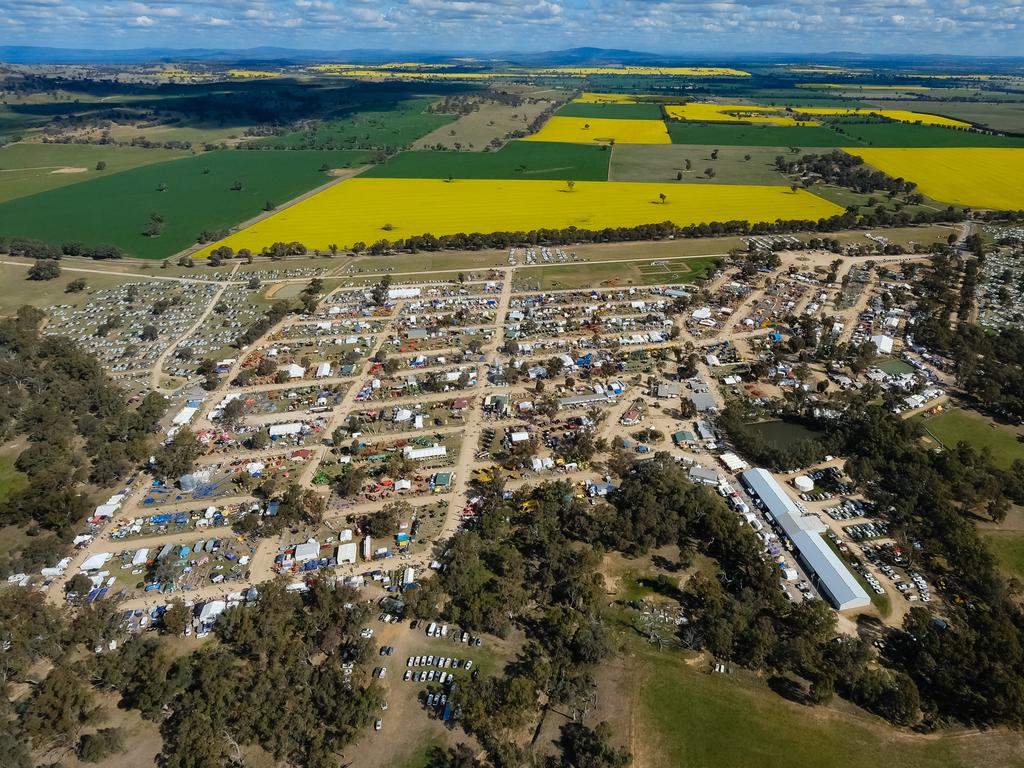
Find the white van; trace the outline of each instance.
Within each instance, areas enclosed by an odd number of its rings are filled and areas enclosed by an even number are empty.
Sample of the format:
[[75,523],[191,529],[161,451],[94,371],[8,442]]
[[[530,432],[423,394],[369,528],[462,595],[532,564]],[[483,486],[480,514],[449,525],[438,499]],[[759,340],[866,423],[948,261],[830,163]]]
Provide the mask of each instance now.
[[434,637],[436,633],[437,625],[432,622],[427,628],[426,633],[428,637]]

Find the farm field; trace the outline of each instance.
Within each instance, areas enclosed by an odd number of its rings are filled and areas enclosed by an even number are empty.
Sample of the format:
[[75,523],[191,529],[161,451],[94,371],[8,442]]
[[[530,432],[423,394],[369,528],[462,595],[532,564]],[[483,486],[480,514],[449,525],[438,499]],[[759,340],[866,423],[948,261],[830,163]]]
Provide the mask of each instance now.
[[403,148],[439,128],[455,121],[456,116],[426,112],[426,108],[436,99],[429,98],[402,99],[377,109],[360,109],[345,117],[325,120],[308,129],[257,140],[258,144],[278,148],[352,149],[387,147]]
[[847,117],[854,116],[866,116],[877,113],[889,119],[904,123],[942,126],[949,127],[968,127],[969,124],[959,120],[939,115],[923,112],[883,108],[807,107],[799,107],[800,112],[817,116]]
[[[1024,102],[1012,103],[1005,102],[997,103],[954,102],[950,101],[935,105],[935,110],[954,118],[976,124],[994,130],[1018,133],[1024,133]],[[918,102],[910,101],[891,102],[892,106],[899,108],[912,108]]]
[[1000,425],[980,413],[960,408],[950,408],[937,415],[922,418],[922,425],[948,449],[952,449],[962,440],[978,450],[987,449],[991,450],[993,464],[1003,469],[1008,469],[1016,459],[1024,460],[1024,443],[1017,441],[1018,432],[1011,428]]
[[[0,148],[0,202],[88,180],[145,165],[189,156],[187,151],[78,144],[15,143]],[[105,171],[95,170],[98,162],[106,163]]]
[[635,120],[565,117],[554,116],[538,132],[526,138],[526,141],[564,142],[589,144],[594,142],[609,143],[612,139],[617,144],[669,144],[671,140],[664,124],[661,120]]
[[615,119],[662,120],[661,106],[651,103],[599,103],[576,101],[565,105],[556,112],[557,116],[565,117]]
[[[413,149],[433,149],[439,146],[449,149],[456,148],[483,151],[489,149],[493,140],[504,141],[506,136],[515,131],[528,132],[530,123],[551,105],[551,100],[556,94],[547,89],[543,99],[527,100],[516,106],[503,104],[495,101],[483,100],[477,109],[459,117],[452,122],[448,122],[424,135],[412,144]],[[533,91],[527,90],[522,96],[533,97]]]
[[382,164],[374,166],[362,175],[368,178],[422,178],[445,179],[450,175],[457,179],[473,178],[480,179],[535,179],[591,181],[607,181],[609,160],[612,154],[606,147],[579,145],[550,142],[534,142],[512,141],[496,152],[471,152],[425,151],[400,153]]
[[[774,168],[775,156],[788,154],[789,149],[777,147],[744,147],[728,146],[721,148],[704,145],[687,145],[673,144],[661,146],[635,145],[616,145],[612,150],[608,178],[613,181],[654,181],[671,183],[789,185],[790,181]],[[710,153],[718,148],[717,160],[711,160]],[[707,168],[714,169],[714,177],[708,178],[706,174]],[[691,162],[691,170],[686,170],[686,160]]]
[[[251,126],[243,124],[235,124],[224,126],[217,123],[204,124],[197,123],[186,125],[151,125],[139,126],[132,124],[115,124],[110,127],[108,132],[111,139],[120,142],[128,142],[134,139],[144,139],[156,142],[190,142],[198,148],[207,143],[222,145],[234,146],[246,138],[245,129]],[[100,131],[94,130],[85,134],[92,140],[99,139]]]
[[637,103],[637,97],[632,94],[624,93],[604,93],[584,92],[574,102],[579,103],[610,104],[633,104]]
[[677,122],[668,121],[666,125],[673,144],[726,146],[796,146],[804,148],[830,148],[842,146],[850,142],[829,128],[820,125],[802,126],[750,125],[744,124]]
[[1024,149],[997,148],[885,149],[853,148],[846,150],[861,157],[869,164],[890,175],[914,181],[922,193],[938,201],[963,205],[1001,209],[1024,209],[1024,187],[1019,183],[1024,174]]
[[792,117],[784,115],[783,107],[773,107],[752,105],[730,104],[689,103],[680,105],[670,105],[665,107],[665,114],[671,119],[688,121],[762,124],[770,124],[780,126],[805,126],[807,121],[798,121]]
[[952,147],[1024,147],[1024,137],[1007,137],[932,125],[913,125],[905,123],[871,123],[849,122],[840,120],[832,123],[835,131],[844,140],[843,144],[883,147],[903,148]]
[[542,73],[549,73],[582,76],[593,75],[655,75],[701,77],[749,77],[750,73],[737,69],[722,67],[662,67],[640,66],[610,66],[606,67],[568,67],[540,68],[533,70]]
[[974,766],[1008,767],[1019,764],[1019,751],[1024,745],[1020,735],[1004,731],[928,737],[894,729],[881,721],[845,706],[841,701],[829,706],[810,708],[788,701],[771,692],[763,683],[750,679],[706,674],[692,667],[679,654],[657,652],[644,648],[628,661],[632,682],[634,744],[641,745],[634,763],[645,768],[672,768],[683,765],[693,768],[734,768],[771,763],[773,756],[784,755],[788,768],[876,768],[885,762],[910,768],[966,768]]
[[[113,243],[131,255],[144,258],[164,258],[194,244],[200,231],[226,229],[258,215],[268,200],[278,205],[331,180],[319,168],[324,164],[336,169],[361,162],[365,158],[363,152],[327,151],[259,152],[258,163],[251,153],[239,150],[214,152],[199,156],[145,166],[0,204],[0,236],[34,238],[58,244],[73,240],[86,244]],[[163,234],[146,238],[143,231],[154,211],[165,218]],[[230,189],[236,180],[243,184],[240,192]],[[53,211],[62,211],[62,216],[54,217]]]
[[[368,244],[383,239],[393,240],[430,233],[436,235],[574,227],[589,229],[656,223],[669,220],[681,225],[737,219],[772,222],[776,219],[816,219],[841,213],[840,207],[801,190],[795,193],[782,187],[717,185],[704,190],[645,183],[581,182],[571,189],[564,183],[549,181],[500,181],[464,180],[451,183],[436,180],[356,178],[343,182],[259,222],[217,244],[257,251],[278,240],[303,242],[307,247],[325,249],[331,242],[346,247],[360,241]],[[667,188],[669,193],[664,204],[658,198]]]

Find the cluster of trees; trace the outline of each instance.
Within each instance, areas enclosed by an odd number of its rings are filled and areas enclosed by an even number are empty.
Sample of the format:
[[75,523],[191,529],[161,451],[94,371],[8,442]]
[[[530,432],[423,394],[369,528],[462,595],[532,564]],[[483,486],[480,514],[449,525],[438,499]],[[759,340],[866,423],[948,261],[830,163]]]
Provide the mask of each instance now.
[[82,652],[113,637],[110,621],[115,612],[107,605],[81,606],[66,614],[48,603],[42,593],[25,589],[0,590],[0,631],[5,649],[0,665],[0,746],[3,751],[3,764],[12,768],[28,768],[39,763],[33,761],[30,749],[46,753],[74,751],[83,762],[96,762],[123,750],[123,737],[119,728],[102,727],[107,716],[90,684],[92,654]]
[[[591,531],[586,531],[588,505],[575,497],[568,482],[553,482],[504,498],[502,479],[496,477],[478,489],[484,502],[475,528],[457,533],[444,557],[446,566],[407,597],[407,611],[424,618],[439,615],[470,629],[507,635],[514,623],[529,627],[530,641],[501,675],[477,679],[462,685],[452,694],[464,726],[480,739],[495,767],[523,765],[524,755],[511,736],[538,714],[538,706],[568,708],[583,714],[594,704],[594,667],[610,653],[609,638],[599,614],[604,590],[597,568],[602,556],[601,548],[591,546]],[[563,766],[586,765],[602,768],[624,765],[627,755],[608,746],[606,730],[562,733]]]
[[679,641],[687,648],[705,648],[718,656],[780,676],[796,675],[810,683],[808,691],[798,693],[808,702],[826,701],[836,690],[868,709],[895,722],[907,724],[917,721],[919,698],[915,685],[901,671],[872,669],[870,648],[860,639],[836,640],[835,615],[821,600],[792,604],[782,599],[775,570],[763,556],[761,542],[750,528],[711,491],[691,484],[678,464],[667,454],[658,454],[653,461],[638,465],[609,499],[612,508],[597,508],[597,527],[608,546],[638,555],[667,544],[678,544],[683,566],[698,552],[713,558],[719,570],[715,577],[697,573],[684,584],[680,598],[691,619],[679,632]]
[[[123,706],[139,710],[143,717],[159,723],[165,740],[161,763],[172,768],[219,766],[241,760],[241,746],[258,744],[277,760],[319,768],[337,766],[343,749],[371,722],[383,699],[383,692],[370,678],[367,667],[373,653],[372,640],[359,637],[369,612],[353,590],[333,587],[333,579],[314,583],[305,595],[287,591],[283,582],[261,584],[259,600],[253,605],[233,608],[222,614],[215,627],[219,643],[187,656],[174,655],[161,641],[149,638],[132,641],[117,652],[96,658],[94,676],[101,687],[120,692]],[[345,675],[345,663],[355,663],[350,677]]]
[[1017,423],[1024,422],[1024,332],[1021,328],[1009,326],[996,330],[970,323],[959,323],[955,331],[935,320],[915,325],[915,338],[932,349],[947,355],[955,361],[958,384],[985,408]]
[[887,192],[891,197],[900,194],[911,194],[916,188],[916,184],[901,178],[893,178],[883,172],[870,168],[861,157],[836,150],[826,154],[806,154],[795,160],[782,155],[775,157],[775,167],[782,173],[819,179],[827,183],[840,185],[862,193],[881,191]]
[[287,301],[279,301],[272,304],[268,310],[242,333],[234,342],[233,346],[240,349],[254,342],[279,322],[292,311]]
[[934,255],[920,282],[921,292],[917,306],[929,316],[913,325],[913,335],[917,342],[952,359],[955,363],[958,384],[982,407],[1016,423],[1024,422],[1024,330],[1011,326],[994,329],[959,320],[953,330],[950,322],[954,314],[962,319],[972,309],[979,272],[979,264],[984,257],[980,238],[973,237],[965,244],[974,254],[974,258],[961,259],[949,249],[943,249]]
[[994,468],[987,451],[979,452],[962,443],[951,450],[936,453],[921,446],[919,424],[897,418],[875,407],[853,404],[834,427],[848,456],[847,470],[883,511],[901,540],[913,543],[904,550],[942,589],[944,600],[942,621],[923,608],[912,608],[884,661],[905,674],[916,684],[926,718],[937,723],[952,720],[978,725],[1008,724],[1018,727],[1024,722],[1024,613],[974,524],[980,513],[999,521],[1010,503],[1024,501],[1024,462],[1017,461],[1008,472]]
[[50,243],[32,239],[16,238],[6,239],[0,237],[0,252],[19,257],[50,260],[58,260],[65,256],[70,256],[90,258],[96,260],[119,259],[124,256],[123,250],[117,246],[108,244],[100,244],[88,246],[78,242],[67,242],[58,247]]
[[[0,520],[6,525],[28,525],[34,533],[33,544],[2,564],[2,568],[36,566],[54,554],[93,506],[80,488],[85,482],[103,486],[111,484],[148,456],[156,427],[166,408],[165,398],[156,393],[148,394],[135,409],[126,404],[125,394],[111,383],[99,362],[65,337],[42,336],[39,329],[43,316],[39,310],[24,306],[15,317],[0,322],[0,440],[7,441],[23,436],[29,444],[18,456],[14,465],[29,478],[26,487],[11,494],[0,507]],[[53,535],[42,535],[40,529]]]

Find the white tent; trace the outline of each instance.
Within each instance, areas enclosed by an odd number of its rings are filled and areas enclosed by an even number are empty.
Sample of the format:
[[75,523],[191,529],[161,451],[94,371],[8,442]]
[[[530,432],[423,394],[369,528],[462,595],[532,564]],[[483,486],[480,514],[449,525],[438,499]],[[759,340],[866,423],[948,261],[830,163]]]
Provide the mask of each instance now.
[[101,568],[112,558],[112,554],[108,552],[100,552],[92,555],[85,560],[81,567],[82,570],[87,571],[99,570]]

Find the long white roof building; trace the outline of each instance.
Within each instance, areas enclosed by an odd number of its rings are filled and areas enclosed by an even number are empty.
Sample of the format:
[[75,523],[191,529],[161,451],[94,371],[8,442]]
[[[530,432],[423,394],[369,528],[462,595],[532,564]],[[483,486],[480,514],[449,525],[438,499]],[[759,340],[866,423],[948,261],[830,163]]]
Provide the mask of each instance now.
[[768,471],[759,467],[743,473],[739,476],[751,493],[761,500],[764,506],[778,522],[784,533],[792,542],[800,561],[820,593],[839,611],[864,607],[870,603],[869,597],[853,575],[820,535],[826,528],[816,517],[802,515],[798,507]]

